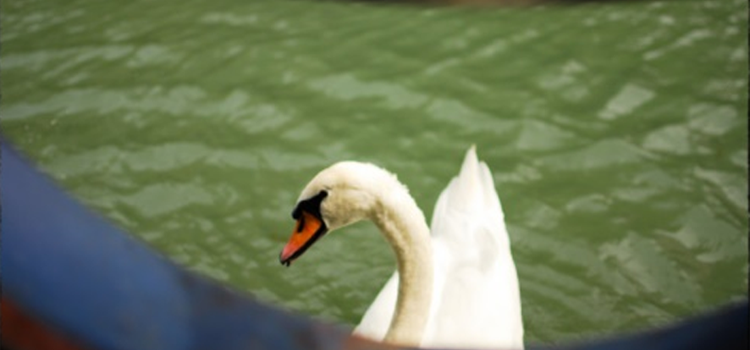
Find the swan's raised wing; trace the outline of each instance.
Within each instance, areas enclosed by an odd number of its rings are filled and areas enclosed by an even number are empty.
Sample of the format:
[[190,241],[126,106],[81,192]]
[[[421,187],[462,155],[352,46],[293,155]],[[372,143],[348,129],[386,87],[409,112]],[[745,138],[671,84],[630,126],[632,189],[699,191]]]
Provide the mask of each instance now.
[[523,345],[523,327],[517,274],[510,248],[510,243],[504,220],[504,216],[489,168],[477,159],[475,148],[473,146],[466,154],[460,173],[440,195],[433,215],[432,226],[436,283],[430,321],[423,345],[427,345],[521,349]]
[[472,260],[481,259],[488,263],[498,259],[499,255],[506,255],[510,258],[510,248],[509,239],[504,220],[504,214],[494,184],[490,171],[486,164],[478,160],[474,145],[468,151],[464,159],[459,175],[453,178],[448,186],[439,197],[434,210],[431,226],[431,233],[434,238],[440,238],[444,243],[449,245],[454,256],[460,260]]

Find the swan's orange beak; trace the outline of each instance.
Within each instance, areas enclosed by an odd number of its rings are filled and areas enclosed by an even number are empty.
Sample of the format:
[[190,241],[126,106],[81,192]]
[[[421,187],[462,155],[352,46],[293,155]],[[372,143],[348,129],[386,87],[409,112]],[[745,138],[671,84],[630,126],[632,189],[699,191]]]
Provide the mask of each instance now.
[[289,266],[293,260],[300,256],[321,236],[327,231],[322,221],[313,215],[303,210],[297,221],[296,228],[285,247],[283,249],[279,257],[281,264]]

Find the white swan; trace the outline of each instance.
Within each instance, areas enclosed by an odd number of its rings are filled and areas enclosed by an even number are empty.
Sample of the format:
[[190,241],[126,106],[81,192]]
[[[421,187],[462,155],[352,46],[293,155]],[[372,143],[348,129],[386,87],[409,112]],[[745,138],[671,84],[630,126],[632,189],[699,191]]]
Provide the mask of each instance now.
[[431,235],[423,214],[405,188],[395,176],[374,165],[356,162],[340,162],[322,171],[305,187],[293,212],[297,225],[289,241],[280,254],[280,261],[288,266],[319,238],[329,232],[360,220],[369,219],[375,223],[394,250],[398,263],[397,270],[368,309],[354,333],[370,338],[403,345],[430,347],[487,347],[509,349],[523,349],[523,328],[518,280],[502,211],[488,166],[477,159],[475,148],[471,147],[467,153],[459,174],[440,195],[434,211]]

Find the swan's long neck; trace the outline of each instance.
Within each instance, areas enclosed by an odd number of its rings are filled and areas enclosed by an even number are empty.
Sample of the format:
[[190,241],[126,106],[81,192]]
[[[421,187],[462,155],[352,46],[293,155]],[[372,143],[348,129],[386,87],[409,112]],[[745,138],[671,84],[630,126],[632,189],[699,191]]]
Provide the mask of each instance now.
[[430,232],[423,214],[405,188],[399,184],[398,189],[379,194],[379,204],[374,213],[372,219],[382,232],[394,250],[398,262],[399,283],[397,303],[391,324],[385,337],[384,341],[403,345],[418,346],[422,338],[429,315],[433,287],[432,283],[433,275],[432,248],[430,240]]

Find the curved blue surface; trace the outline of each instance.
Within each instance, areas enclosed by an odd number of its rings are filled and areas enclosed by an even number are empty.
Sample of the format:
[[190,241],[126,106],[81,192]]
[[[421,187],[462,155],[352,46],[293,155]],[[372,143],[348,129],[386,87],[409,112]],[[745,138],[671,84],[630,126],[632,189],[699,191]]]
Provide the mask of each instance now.
[[90,212],[61,191],[50,181],[22,160],[14,150],[2,144],[2,254],[1,258],[3,294],[32,315],[96,349],[175,349],[273,349],[334,348],[348,336],[348,332],[328,326],[316,325],[305,318],[275,310],[239,293],[182,269],[156,254],[144,245]]
[[[156,254],[144,245],[89,211],[69,197],[3,142],[0,179],[2,187],[2,253],[0,257],[3,293],[25,311],[47,324],[55,327],[74,339],[95,349],[181,350],[186,349],[302,349],[379,348],[383,346],[350,338],[346,330],[326,325],[261,304],[250,297],[186,271]],[[643,349],[675,350],[680,349],[748,349],[748,303],[744,302],[670,328],[596,343],[554,348],[589,350]]]

